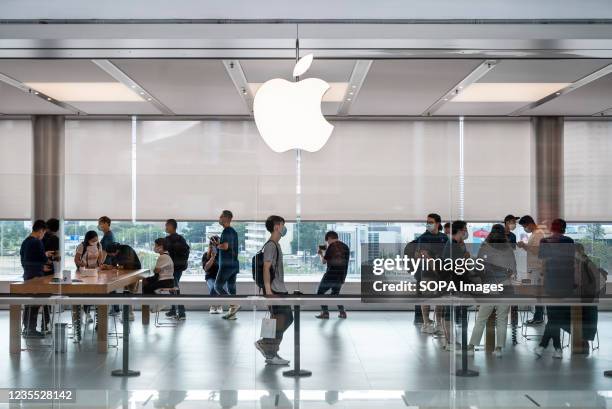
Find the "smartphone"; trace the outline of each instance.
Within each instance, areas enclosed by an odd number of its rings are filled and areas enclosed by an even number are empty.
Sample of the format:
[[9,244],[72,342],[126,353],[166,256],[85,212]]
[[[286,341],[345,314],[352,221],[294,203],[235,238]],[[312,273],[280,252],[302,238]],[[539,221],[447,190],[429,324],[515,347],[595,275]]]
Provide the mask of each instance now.
[[320,251],[325,251],[327,248],[327,246],[325,245],[320,245],[318,246]]

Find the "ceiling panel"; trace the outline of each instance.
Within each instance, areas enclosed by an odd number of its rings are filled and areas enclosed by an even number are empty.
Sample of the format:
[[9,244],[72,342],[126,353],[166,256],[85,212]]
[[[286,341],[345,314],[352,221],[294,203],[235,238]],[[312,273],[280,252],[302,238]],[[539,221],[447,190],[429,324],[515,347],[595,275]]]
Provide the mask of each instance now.
[[574,91],[552,100],[532,110],[524,112],[523,115],[591,115],[612,107],[612,75],[607,75]]
[[110,115],[158,115],[162,113],[149,103],[139,102],[71,102],[72,105],[89,114]]
[[[295,60],[241,60],[240,62],[248,82],[253,83],[260,83],[275,78],[282,78],[292,82],[293,79],[292,74],[295,63]],[[315,58],[310,68],[301,78],[307,78],[314,77],[323,79],[328,82],[348,82],[355,64],[355,60],[324,60]]]
[[157,60],[113,60],[113,63],[165,105],[177,114],[186,115],[242,115],[249,114],[246,105],[235,88],[223,65],[221,60]]
[[73,113],[33,95],[24,92],[10,85],[0,82],[0,113],[7,114],[56,114],[58,115],[69,114]]
[[486,83],[562,83],[573,82],[609,64],[612,60],[505,60],[500,62],[482,78],[477,82]]
[[420,115],[441,96],[459,82],[481,63],[481,60],[378,60],[373,63],[357,98],[350,109],[350,115]]
[[0,72],[5,74],[21,82],[116,82],[116,80],[100,69],[89,60],[0,60]]
[[471,115],[505,115],[525,105],[523,102],[490,102],[486,103],[474,102],[454,102],[450,101],[443,105],[435,114],[436,116],[443,115],[462,115],[466,116]]

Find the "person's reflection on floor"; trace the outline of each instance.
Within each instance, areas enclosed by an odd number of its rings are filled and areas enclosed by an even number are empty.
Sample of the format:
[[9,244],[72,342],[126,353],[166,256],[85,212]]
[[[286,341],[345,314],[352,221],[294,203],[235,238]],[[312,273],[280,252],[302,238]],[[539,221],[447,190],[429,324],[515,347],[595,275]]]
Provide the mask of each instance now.
[[157,400],[153,401],[153,405],[155,408],[166,409],[176,409],[176,407],[186,399],[187,395],[187,391],[159,391]]
[[259,373],[258,379],[263,385],[267,395],[260,396],[260,409],[292,408],[294,406],[282,389],[282,386],[279,381],[279,370],[284,369],[283,367],[274,365],[266,365]]

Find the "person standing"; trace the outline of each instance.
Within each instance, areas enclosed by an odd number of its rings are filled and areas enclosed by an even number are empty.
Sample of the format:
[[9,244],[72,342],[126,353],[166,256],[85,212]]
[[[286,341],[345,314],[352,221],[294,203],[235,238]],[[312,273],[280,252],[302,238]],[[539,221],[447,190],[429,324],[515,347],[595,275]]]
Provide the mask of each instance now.
[[[50,267],[49,271],[44,273],[46,275],[53,275],[55,272],[55,263],[61,261],[59,232],[60,224],[59,220],[55,218],[51,218],[46,221],[47,229],[42,241],[46,254],[49,254],[47,265]],[[46,305],[43,308],[43,323],[41,331],[44,335],[50,333],[49,325],[51,317],[50,314],[50,306]]]
[[[104,264],[101,269],[111,269],[116,268],[120,269],[135,270],[141,269],[142,265],[136,252],[133,248],[128,245],[115,242],[108,245],[107,248],[107,260],[110,264]],[[138,282],[124,288],[124,293],[136,293],[138,286]],[[130,306],[129,320],[134,321],[134,316],[133,307]],[[123,322],[123,317],[120,317],[120,321]]]
[[[322,263],[326,265],[326,271],[321,280],[317,291],[317,295],[322,295],[331,290],[331,295],[335,296],[339,295],[341,288],[345,281],[347,274],[350,255],[350,249],[346,244],[339,240],[338,234],[334,231],[328,231],[325,235],[325,239],[327,246],[325,250],[319,247],[318,254]],[[329,311],[327,305],[322,305],[320,314],[315,317],[319,319],[329,319]],[[346,319],[347,315],[343,305],[338,305],[339,314],[338,317],[342,319]]]
[[[531,216],[526,215],[519,218],[519,223],[523,228],[530,235],[527,243],[521,242],[517,242],[517,247],[526,251],[527,255],[527,273],[528,277],[531,281],[532,285],[540,285],[542,281],[543,271],[543,264],[539,257],[539,248],[541,240],[548,235],[546,226],[542,225],[537,225]],[[525,325],[541,325],[544,321],[544,308],[536,305],[532,319],[526,321]]]
[[[177,229],[178,225],[176,219],[168,219],[165,225],[165,229],[168,236],[166,236],[166,248],[174,264],[174,273],[175,285],[178,289],[183,272],[187,269],[190,248],[183,236],[177,233]],[[171,310],[166,313],[167,317],[179,320],[186,320],[185,308],[184,305],[172,305]],[[180,288],[176,293],[180,295]]]
[[517,240],[516,235],[512,232],[516,229],[518,218],[511,214],[508,214],[504,219],[504,223],[505,233],[507,237],[509,243],[514,250],[517,245]]
[[[111,264],[111,257],[108,255],[109,247],[111,244],[115,243],[114,235],[111,229],[111,219],[107,216],[103,216],[98,219],[98,229],[103,233],[102,237],[100,241],[101,246],[104,253],[104,264]],[[120,309],[119,305],[112,305],[109,314],[113,316],[120,314]],[[116,291],[113,291],[112,294],[116,294]]]
[[[573,295],[575,280],[574,276],[576,251],[574,240],[565,235],[566,223],[564,219],[554,219],[551,225],[551,236],[540,241],[539,256],[543,261],[543,283],[545,295],[549,297],[560,298],[569,297]],[[546,306],[548,318],[540,344],[534,351],[539,359],[552,339],[554,350],[552,357],[556,359],[562,359],[562,351],[560,339],[560,333],[562,325],[570,321],[570,306]]]
[[[284,281],[283,256],[282,250],[279,244],[280,239],[286,234],[285,220],[281,216],[273,215],[268,217],[265,223],[266,229],[270,234],[270,238],[265,244],[263,248],[263,273],[264,295],[267,297],[276,297],[288,294]],[[276,329],[275,338],[262,338],[255,342],[256,349],[261,352],[265,359],[267,364],[274,365],[288,365],[290,361],[282,358],[278,353],[285,331],[290,327],[293,322],[293,314],[290,306],[282,305],[271,305],[269,308],[271,318],[276,320]]]
[[[219,236],[212,236],[209,240],[209,245],[207,251],[203,253],[202,264],[205,275],[205,279],[209,292],[209,296],[216,296],[217,294],[214,288],[215,283],[219,268],[219,257],[217,249],[214,244],[219,241]],[[209,309],[209,314],[223,314],[223,306],[219,305],[211,305]],[[225,288],[227,291],[227,284]]]
[[[219,218],[219,224],[224,228],[218,241],[213,242],[218,251],[219,257],[219,267],[214,286],[215,292],[219,295],[236,295],[236,280],[239,272],[238,249],[238,235],[235,229],[231,225],[233,215],[230,210],[223,210]],[[222,318],[229,320],[236,320],[236,314],[241,307],[238,305],[230,305],[229,310]]]
[[[24,281],[43,276],[51,270],[48,264],[48,256],[52,255],[51,252],[45,252],[42,241],[46,231],[47,226],[44,220],[37,220],[33,223],[31,233],[22,243],[20,249],[20,259],[23,270],[23,277]],[[40,305],[25,305],[22,319],[23,325],[23,336],[27,338],[42,338],[44,335],[36,329],[38,313]]]
[[[102,267],[103,263],[103,252],[98,237],[97,232],[91,230],[86,232],[83,242],[77,246],[74,261],[77,268],[83,268],[90,269]],[[90,312],[91,306],[86,304],[83,308],[85,315],[86,323],[92,323],[94,320]]]

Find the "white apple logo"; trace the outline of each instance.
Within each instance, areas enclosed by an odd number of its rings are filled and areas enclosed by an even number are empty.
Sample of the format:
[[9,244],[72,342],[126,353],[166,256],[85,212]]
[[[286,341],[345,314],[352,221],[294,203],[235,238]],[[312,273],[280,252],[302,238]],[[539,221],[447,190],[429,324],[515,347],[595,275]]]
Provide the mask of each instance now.
[[[284,152],[291,149],[303,149],[310,152],[315,152],[322,148],[330,137],[334,127],[323,116],[321,110],[322,97],[330,87],[329,83],[317,78],[311,78],[296,82],[290,82],[279,78],[266,81],[258,90],[255,96],[253,107],[256,125],[262,138],[274,152]],[[296,64],[293,73],[293,77],[298,77],[308,70],[313,59],[313,54],[308,54],[300,59]]]

